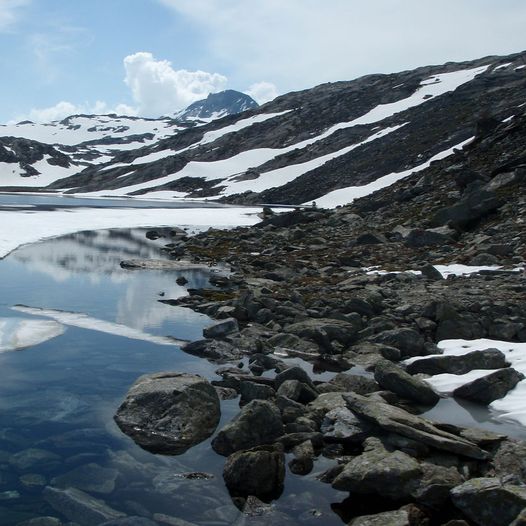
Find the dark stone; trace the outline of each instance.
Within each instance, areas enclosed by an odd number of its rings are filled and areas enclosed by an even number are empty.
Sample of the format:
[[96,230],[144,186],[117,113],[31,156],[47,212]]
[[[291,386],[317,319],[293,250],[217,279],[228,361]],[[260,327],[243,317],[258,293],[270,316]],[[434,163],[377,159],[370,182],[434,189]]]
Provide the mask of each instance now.
[[305,383],[295,380],[287,380],[282,382],[277,391],[277,394],[299,403],[303,404],[307,404],[317,398],[318,394],[312,387]]
[[457,397],[487,405],[495,400],[503,397],[520,382],[525,376],[510,367],[505,369],[501,369],[481,378],[468,383],[454,390],[453,395]]
[[406,328],[401,328],[397,329],[387,330],[378,334],[372,338],[373,342],[395,347],[401,351],[403,357],[417,356],[426,354],[424,338],[419,333],[412,329]]
[[496,349],[485,349],[487,350],[475,351],[457,356],[453,355],[435,356],[416,360],[407,365],[406,369],[408,373],[412,374],[423,373],[433,375],[447,373],[461,375],[466,373],[474,369],[499,369],[509,366],[504,354],[500,351]]
[[239,332],[239,328],[237,320],[234,318],[228,318],[203,329],[203,335],[207,338],[222,338],[233,333]]
[[439,401],[440,397],[427,383],[412,376],[399,367],[385,360],[381,360],[376,366],[375,371],[375,379],[380,386],[395,393],[401,397],[406,398],[425,405],[434,405]]
[[267,401],[261,400],[253,400],[243,407],[240,413],[218,433],[212,442],[212,447],[216,453],[227,456],[237,451],[271,443],[277,438],[283,434],[283,422],[278,408],[273,404]]
[[128,435],[139,445],[145,449],[155,452],[163,452],[173,454],[180,454],[209,437],[216,429],[220,416],[219,398],[213,386],[201,376],[184,373],[168,372],[141,376],[131,387],[124,401],[118,409],[114,418],[121,430]]
[[223,475],[226,485],[231,495],[245,497],[253,495],[265,501],[279,497],[282,491],[285,474],[285,457],[282,449],[275,446],[263,446],[244,451],[238,451],[229,456],[224,466]]
[[242,381],[240,385],[241,403],[244,404],[257,399],[262,400],[266,400],[274,398],[276,394],[275,390],[269,386],[253,382],[247,381]]

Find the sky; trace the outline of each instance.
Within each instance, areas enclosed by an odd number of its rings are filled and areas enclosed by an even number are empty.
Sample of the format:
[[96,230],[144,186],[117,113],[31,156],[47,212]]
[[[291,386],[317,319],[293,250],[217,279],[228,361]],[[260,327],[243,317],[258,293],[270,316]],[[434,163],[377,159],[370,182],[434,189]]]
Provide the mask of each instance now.
[[424,65],[473,59],[488,55],[502,55],[526,50],[526,0],[335,0],[0,0],[0,69],[2,76],[0,87],[0,123],[24,120],[46,122],[77,113],[116,113],[152,117],[170,115],[213,92],[234,89],[250,94],[261,104],[288,91],[304,89],[326,82],[352,79],[366,74],[395,72]]

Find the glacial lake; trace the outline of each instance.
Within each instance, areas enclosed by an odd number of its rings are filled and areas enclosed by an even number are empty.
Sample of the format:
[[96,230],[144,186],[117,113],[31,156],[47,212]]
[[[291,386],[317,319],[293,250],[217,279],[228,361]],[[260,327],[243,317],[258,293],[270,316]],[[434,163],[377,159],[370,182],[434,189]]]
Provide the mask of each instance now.
[[[167,336],[185,340],[199,339],[205,326],[212,322],[208,317],[187,309],[159,303],[160,298],[175,298],[186,294],[186,289],[174,282],[179,275],[188,279],[187,287],[207,287],[209,272],[198,270],[179,272],[124,270],[119,265],[124,258],[164,258],[161,247],[171,239],[151,241],[145,237],[146,229],[121,229],[81,232],[20,247],[0,261],[0,356],[2,379],[0,383],[0,525],[13,525],[33,517],[52,516],[67,522],[75,517],[65,517],[52,508],[41,495],[45,485],[78,488],[126,515],[151,517],[156,514],[179,518],[195,524],[231,525],[239,519],[240,513],[232,503],[222,479],[224,458],[211,451],[210,439],[177,457],[155,455],[143,450],[119,430],[113,420],[114,414],[132,383],[142,374],[161,371],[178,371],[198,373],[210,379],[220,379],[214,372],[219,366],[183,353],[178,346],[165,341]],[[326,470],[326,461],[320,459],[311,475],[303,477],[288,474],[285,490],[275,507],[299,524],[343,524],[330,506],[348,497],[314,480],[317,473]],[[38,196],[23,196],[23,202],[0,196],[0,203],[19,211],[27,206],[45,210],[63,206],[58,197],[48,201]],[[222,402],[222,426],[239,411],[238,400]],[[209,480],[191,480],[180,475],[198,471],[213,475]],[[18,350],[7,350],[24,344],[29,334],[43,341]],[[113,205],[102,199],[97,205]]]
[[[212,452],[209,439],[178,457],[155,455],[144,451],[118,429],[112,418],[131,384],[142,374],[161,371],[195,372],[211,379],[220,378],[214,373],[218,366],[184,353],[165,337],[192,340],[200,338],[209,318],[186,309],[160,303],[158,299],[181,297],[187,289],[176,284],[176,277],[184,276],[192,288],[208,286],[209,272],[198,270],[175,272],[124,270],[119,265],[124,258],[163,258],[162,245],[170,240],[149,241],[145,236],[146,229],[123,229],[82,232],[20,247],[0,261],[0,357],[2,377],[0,384],[0,526],[15,525],[32,517],[53,516],[66,522],[76,518],[61,515],[41,497],[45,485],[80,489],[126,515],[152,518],[155,513],[201,525],[248,524],[233,504],[222,480],[224,458]],[[273,503],[276,513],[284,513],[288,519],[272,518],[269,523],[333,526],[343,524],[337,513],[341,502],[346,501],[344,508],[368,513],[367,504],[361,497],[350,503],[347,495],[315,480],[332,463],[320,457],[311,473],[304,478],[288,473],[282,497]],[[452,400],[444,400],[430,414],[438,419],[480,426],[525,438],[521,427],[489,421],[487,412],[459,408]],[[218,429],[239,411],[238,400],[222,402],[222,419]],[[0,202],[7,206],[56,207],[63,203],[28,199],[26,203]],[[201,471],[213,476],[204,480],[188,479],[182,474]],[[11,351],[33,338],[41,340],[21,349]],[[100,206],[114,206],[101,200]]]

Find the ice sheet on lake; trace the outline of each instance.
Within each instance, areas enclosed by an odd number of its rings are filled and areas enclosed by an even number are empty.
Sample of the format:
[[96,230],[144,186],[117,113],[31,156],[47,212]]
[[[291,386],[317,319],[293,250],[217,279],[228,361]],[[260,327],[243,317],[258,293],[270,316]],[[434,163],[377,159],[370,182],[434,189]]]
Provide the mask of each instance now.
[[[466,340],[460,339],[454,339],[440,341],[437,346],[444,351],[442,355],[463,355],[476,350],[483,350],[491,348],[500,350],[514,369],[526,375],[526,343],[509,342],[489,339]],[[501,399],[495,400],[488,407],[498,412],[497,418],[505,420],[511,420],[526,426],[526,380],[522,380],[517,386]],[[465,384],[494,372],[494,370],[474,370],[463,375],[443,374],[435,375],[425,379],[434,389],[443,394],[450,394],[457,388]],[[408,363],[424,357],[417,357],[404,361]]]
[[132,339],[150,342],[160,345],[179,345],[187,342],[170,337],[156,336],[128,326],[91,317],[85,314],[58,310],[37,308],[20,305],[12,306],[13,310],[24,313],[49,318],[65,325],[96,331]]
[[19,246],[41,240],[82,231],[118,228],[171,227],[178,226],[211,227],[229,227],[255,224],[261,220],[257,215],[261,210],[260,208],[161,208],[161,203],[157,209],[139,208],[86,208],[62,209],[51,211],[18,211],[8,210],[0,211],[0,258],[4,257]]
[[56,321],[48,320],[36,320],[12,317],[14,318],[0,318],[0,352],[17,350],[33,346],[44,342],[60,335],[65,331],[65,327]]

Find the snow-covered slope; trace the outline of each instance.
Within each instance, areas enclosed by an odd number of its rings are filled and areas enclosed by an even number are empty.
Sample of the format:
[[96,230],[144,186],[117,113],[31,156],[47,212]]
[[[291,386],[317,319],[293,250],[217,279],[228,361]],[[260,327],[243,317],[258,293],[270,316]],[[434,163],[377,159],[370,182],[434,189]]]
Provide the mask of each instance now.
[[[50,184],[50,190],[93,195],[125,195],[169,198],[222,199],[230,202],[257,203],[303,203],[315,200],[326,206],[333,206],[384,187],[429,165],[432,161],[448,155],[474,137],[481,123],[508,119],[524,110],[526,86],[525,53],[503,57],[489,57],[469,62],[426,67],[389,75],[371,75],[354,81],[325,84],[309,90],[287,94],[259,108],[221,118],[200,126],[180,123],[179,128],[170,120],[149,121],[141,120],[125,123],[115,120],[87,128],[82,116],[64,120],[58,133],[62,142],[76,149],[77,163],[79,143],[65,137],[70,133],[82,139],[82,148],[95,149],[99,156],[90,160],[90,165]],[[137,149],[136,139],[129,141],[131,130],[143,141]],[[85,136],[90,133],[96,134],[95,143],[86,143]],[[209,110],[216,116],[218,109],[210,105]]]

